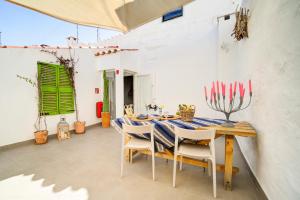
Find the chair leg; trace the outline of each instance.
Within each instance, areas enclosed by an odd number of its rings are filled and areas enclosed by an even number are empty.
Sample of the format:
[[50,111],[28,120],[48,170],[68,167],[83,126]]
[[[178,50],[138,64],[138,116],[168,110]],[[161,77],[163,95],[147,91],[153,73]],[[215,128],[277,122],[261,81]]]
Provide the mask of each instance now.
[[124,163],[124,159],[125,149],[122,148],[121,153],[121,177],[123,177],[123,173]]
[[180,162],[180,171],[182,171],[183,158],[183,156],[179,156],[181,157]]
[[208,165],[208,175],[211,176],[212,164],[211,160],[209,159],[207,159]]
[[217,193],[216,189],[217,191],[216,186],[216,164],[215,160],[212,160],[212,169],[213,173],[212,171],[213,175],[213,193],[215,199],[216,197],[216,191]]
[[134,150],[130,149],[130,162],[132,165],[133,161],[133,151]]
[[153,181],[155,181],[155,153],[156,152],[152,151],[152,169]]
[[176,175],[177,161],[177,155],[174,155],[174,159],[173,174],[173,187],[176,187]]

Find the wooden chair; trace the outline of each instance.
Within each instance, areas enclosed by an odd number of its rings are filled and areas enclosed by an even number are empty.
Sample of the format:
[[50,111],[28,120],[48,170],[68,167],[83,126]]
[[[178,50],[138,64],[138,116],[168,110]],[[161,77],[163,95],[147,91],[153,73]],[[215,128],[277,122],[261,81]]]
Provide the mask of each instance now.
[[[124,124],[123,125],[122,129],[123,131],[122,138],[121,159],[121,177],[123,176],[124,160],[125,149],[134,150],[150,150],[152,154],[152,172],[153,180],[155,180],[155,160],[154,141],[153,126],[152,124],[140,126],[135,126]],[[133,137],[129,140],[127,144],[125,144],[125,140],[126,136],[127,133],[138,135],[142,135],[146,133],[150,133],[150,140],[142,139],[137,138]]]
[[[180,164],[180,170],[182,170],[182,156],[187,157],[203,159],[203,158],[208,160],[208,171],[210,176],[211,174],[211,168],[212,166],[213,178],[213,194],[216,199],[216,171],[215,150],[215,146],[214,142],[215,134],[215,130],[192,130],[184,129],[177,127],[175,127],[175,138],[174,157],[173,180],[173,187],[177,186],[176,185],[176,175],[177,161],[177,157],[180,156],[181,157]],[[178,140],[180,136],[181,139],[204,140],[210,140],[209,146],[201,146],[193,144],[187,144],[181,143],[183,144],[178,145]]]

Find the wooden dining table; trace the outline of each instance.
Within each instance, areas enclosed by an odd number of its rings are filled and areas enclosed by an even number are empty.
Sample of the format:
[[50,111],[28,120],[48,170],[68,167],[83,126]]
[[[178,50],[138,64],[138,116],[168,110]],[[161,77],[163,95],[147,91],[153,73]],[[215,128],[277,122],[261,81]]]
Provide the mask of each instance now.
[[[219,173],[220,172],[224,173],[224,188],[227,190],[232,190],[232,181],[234,175],[238,174],[240,168],[233,166],[234,152],[234,139],[236,136],[247,137],[256,137],[256,130],[247,122],[236,122],[233,127],[225,127],[220,124],[211,124],[204,126],[195,127],[194,129],[200,129],[205,130],[214,129],[216,132],[216,138],[221,138],[223,135],[225,139],[225,162],[221,164],[219,163],[217,164],[216,169]],[[208,163],[203,160],[199,160],[191,158],[183,157],[182,159],[183,163],[191,165],[198,166],[205,168],[208,168]],[[174,155],[171,150],[166,148],[164,151],[155,153],[156,157],[162,158],[170,160],[174,160]],[[131,156],[135,153],[140,153],[149,155],[152,153],[144,149],[138,151],[132,152],[128,151],[126,154],[126,158],[129,160],[132,160]],[[121,133],[120,124],[115,121],[111,124]],[[197,144],[200,145],[208,145],[209,141],[198,141]],[[131,136],[127,135],[127,140],[130,140]],[[201,119],[207,119],[205,118],[198,118]],[[148,123],[152,123],[149,120]]]

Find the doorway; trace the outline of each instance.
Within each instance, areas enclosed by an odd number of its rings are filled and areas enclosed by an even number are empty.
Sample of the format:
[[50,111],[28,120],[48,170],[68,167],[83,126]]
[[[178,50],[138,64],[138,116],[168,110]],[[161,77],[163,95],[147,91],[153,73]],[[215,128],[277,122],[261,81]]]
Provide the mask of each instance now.
[[124,72],[124,106],[127,105],[134,105],[134,73],[130,72],[126,70]]
[[127,105],[134,104],[134,98],[133,100],[134,95],[133,82],[133,76],[125,76],[124,79],[124,105]]
[[135,90],[134,98],[135,102],[134,107],[136,113],[144,114],[147,113],[146,105],[153,103],[153,88],[152,79],[151,75],[147,74],[145,75],[137,75],[135,76],[134,85],[134,92]]

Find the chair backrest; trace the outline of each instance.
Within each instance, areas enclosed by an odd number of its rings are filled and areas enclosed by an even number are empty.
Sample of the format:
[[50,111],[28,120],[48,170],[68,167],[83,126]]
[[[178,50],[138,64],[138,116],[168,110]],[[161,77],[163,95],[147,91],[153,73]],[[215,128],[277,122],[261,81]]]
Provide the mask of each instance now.
[[197,140],[214,140],[215,136],[215,130],[193,130],[185,129],[177,127],[175,127],[175,135],[179,137],[188,139]]
[[131,125],[123,124],[122,128],[123,130],[123,132],[127,133],[131,133],[141,135],[147,133],[152,133],[153,129],[153,125],[152,124],[146,125],[137,126]]

